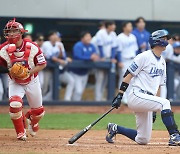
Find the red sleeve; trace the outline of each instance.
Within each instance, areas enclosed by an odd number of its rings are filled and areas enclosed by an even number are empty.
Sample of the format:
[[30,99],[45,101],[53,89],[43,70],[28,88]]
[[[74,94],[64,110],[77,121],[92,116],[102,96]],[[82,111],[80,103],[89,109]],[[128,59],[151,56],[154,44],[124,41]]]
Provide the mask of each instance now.
[[[38,46],[39,51],[38,52],[34,58],[34,61],[35,65],[41,65],[46,64],[46,61],[42,51]],[[36,46],[37,46],[37,45],[36,44]]]

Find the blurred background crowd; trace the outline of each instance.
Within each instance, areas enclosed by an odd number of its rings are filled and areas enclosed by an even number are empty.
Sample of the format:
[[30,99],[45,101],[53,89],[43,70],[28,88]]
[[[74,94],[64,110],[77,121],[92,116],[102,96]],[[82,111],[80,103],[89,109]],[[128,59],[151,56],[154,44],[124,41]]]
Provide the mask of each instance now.
[[[134,57],[138,54],[150,49],[149,42],[148,44],[150,33],[146,26],[146,20],[142,17],[138,17],[134,22],[125,20],[126,21],[121,22],[121,25],[117,26],[115,21],[107,20],[100,21],[98,27],[94,36],[88,29],[80,31],[78,40],[74,42],[72,46],[66,50],[66,42],[64,45],[63,36],[63,31],[59,30],[51,30],[47,33],[37,33],[33,35],[30,33],[25,34],[24,37],[31,40],[39,45],[45,56],[49,64],[54,63],[58,64],[59,72],[59,82],[57,83],[59,87],[60,100],[71,101],[91,100],[100,101],[106,100],[108,75],[107,71],[102,69],[88,68],[69,68],[68,65],[74,61],[84,61],[101,62],[103,63],[110,62],[112,71],[116,74],[116,88],[117,90],[122,80],[123,75],[128,67],[132,62]],[[163,53],[163,57],[168,61],[177,62],[174,66],[176,71],[174,81],[174,98],[180,99],[180,63],[180,42],[180,38],[179,34],[171,34],[171,39],[169,40],[169,44]],[[53,72],[52,68],[47,66],[47,68],[39,73],[40,83],[41,83],[43,99],[46,100],[53,100]],[[7,92],[8,86],[7,75],[0,75],[0,100],[7,99]],[[167,97],[167,88],[163,87],[161,90],[161,97]],[[123,101],[125,104],[127,101],[127,96],[124,96]],[[4,41],[2,36],[1,44]]]

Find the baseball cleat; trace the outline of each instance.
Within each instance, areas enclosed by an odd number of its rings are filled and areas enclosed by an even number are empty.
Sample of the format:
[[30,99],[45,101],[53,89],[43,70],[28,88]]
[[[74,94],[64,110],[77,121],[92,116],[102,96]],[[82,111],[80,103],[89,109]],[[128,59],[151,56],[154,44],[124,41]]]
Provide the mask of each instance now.
[[19,133],[17,136],[18,141],[19,140],[26,141],[27,138],[26,131],[25,129],[24,133]]
[[27,119],[28,131],[33,138],[36,134],[36,133],[37,132],[33,131],[31,123],[31,120],[29,119]]
[[107,127],[108,131],[108,133],[106,137],[106,141],[109,143],[114,143],[113,138],[117,133],[117,124],[112,123],[108,123]]
[[180,146],[180,134],[179,133],[175,133],[171,135],[170,134],[169,145],[170,146]]

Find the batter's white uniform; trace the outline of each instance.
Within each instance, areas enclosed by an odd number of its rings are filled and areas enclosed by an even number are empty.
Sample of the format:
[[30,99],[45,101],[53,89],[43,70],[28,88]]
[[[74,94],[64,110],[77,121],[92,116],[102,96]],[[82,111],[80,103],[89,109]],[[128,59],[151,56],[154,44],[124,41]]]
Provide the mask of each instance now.
[[[117,37],[118,51],[121,52],[121,59],[123,64],[123,68],[121,69],[119,69],[119,87],[120,87],[123,77],[123,76],[125,73],[128,67],[132,62],[134,58],[136,55],[136,51],[138,50],[138,46],[136,38],[133,34],[126,35],[125,33],[120,33]],[[129,92],[129,88],[128,88],[124,95],[123,100],[121,100],[125,103],[127,103],[127,93]]]
[[[112,48],[115,48],[117,45],[117,36],[115,32],[112,32],[108,34],[106,29],[100,29],[96,34],[93,43],[93,45],[94,43],[97,49],[98,46],[102,46],[103,52],[104,57],[107,61],[111,59],[112,52]],[[95,75],[96,80],[95,91],[95,100],[97,101],[101,101],[104,93],[105,88],[107,84],[107,80],[108,76],[106,71],[102,70],[97,70],[97,71]],[[96,53],[100,53],[99,49],[98,52]],[[95,40],[97,42],[95,43],[94,42]]]
[[148,50],[140,54],[134,58],[133,62],[129,67],[128,69],[130,73],[134,76],[132,81],[131,79],[131,82],[132,86],[128,99],[128,107],[134,111],[135,112],[137,129],[137,135],[135,139],[136,142],[140,144],[149,142],[151,136],[152,130],[152,112],[160,110],[161,111],[167,109],[171,109],[169,100],[155,96],[157,93],[159,86],[162,86],[166,84],[166,65],[165,61],[162,56],[160,58],[156,57],[152,51]]

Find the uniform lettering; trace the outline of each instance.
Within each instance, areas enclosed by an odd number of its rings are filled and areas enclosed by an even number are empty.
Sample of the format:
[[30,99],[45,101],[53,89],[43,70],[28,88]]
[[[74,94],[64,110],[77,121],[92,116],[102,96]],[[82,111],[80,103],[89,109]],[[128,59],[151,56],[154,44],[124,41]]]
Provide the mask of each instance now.
[[152,78],[159,76],[163,76],[164,72],[164,70],[156,68],[157,67],[152,67],[149,73]]
[[37,58],[38,63],[42,63],[45,62],[45,58],[43,54],[44,53],[42,53],[38,55]]

